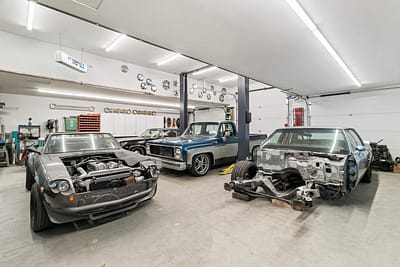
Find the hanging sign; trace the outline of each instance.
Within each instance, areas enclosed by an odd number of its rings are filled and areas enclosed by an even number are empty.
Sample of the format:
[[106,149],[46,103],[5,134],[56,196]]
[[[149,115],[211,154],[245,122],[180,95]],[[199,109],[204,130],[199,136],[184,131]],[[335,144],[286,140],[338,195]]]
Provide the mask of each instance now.
[[80,72],[86,73],[88,70],[88,66],[75,58],[61,51],[56,51],[55,58],[56,62],[60,63],[67,66]]

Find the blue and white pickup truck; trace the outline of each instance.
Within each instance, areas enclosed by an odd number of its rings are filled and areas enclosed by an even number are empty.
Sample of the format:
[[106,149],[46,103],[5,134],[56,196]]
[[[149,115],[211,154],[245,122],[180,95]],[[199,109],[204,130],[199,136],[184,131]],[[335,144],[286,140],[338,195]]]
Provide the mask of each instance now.
[[[169,169],[178,170],[182,171],[187,170],[194,176],[205,176],[211,167],[224,163],[233,162],[237,159],[238,149],[238,136],[236,127],[234,123],[230,121],[224,121],[222,122],[196,122],[191,124],[180,137],[154,140],[148,142],[146,146],[147,154],[157,160],[162,162],[162,167]],[[262,142],[267,137],[264,133],[250,136],[250,152],[254,155]]]

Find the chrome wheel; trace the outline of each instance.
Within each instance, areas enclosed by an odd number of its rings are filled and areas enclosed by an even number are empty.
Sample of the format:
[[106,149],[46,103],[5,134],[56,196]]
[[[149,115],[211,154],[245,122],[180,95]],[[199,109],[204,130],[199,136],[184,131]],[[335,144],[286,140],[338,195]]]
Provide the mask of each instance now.
[[208,171],[210,167],[210,158],[208,155],[204,154],[198,154],[200,155],[196,155],[193,159],[192,168],[192,173],[197,176],[201,176],[206,174]]

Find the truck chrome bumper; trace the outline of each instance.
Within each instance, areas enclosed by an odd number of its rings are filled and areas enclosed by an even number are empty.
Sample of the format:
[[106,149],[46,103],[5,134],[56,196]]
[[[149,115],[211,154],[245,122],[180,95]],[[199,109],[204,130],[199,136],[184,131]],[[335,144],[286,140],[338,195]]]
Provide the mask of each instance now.
[[146,154],[146,157],[148,157],[156,162],[160,162],[161,163],[161,167],[164,168],[180,171],[183,171],[187,169],[187,165],[186,162],[176,161],[163,158],[160,158],[152,156],[147,156]]

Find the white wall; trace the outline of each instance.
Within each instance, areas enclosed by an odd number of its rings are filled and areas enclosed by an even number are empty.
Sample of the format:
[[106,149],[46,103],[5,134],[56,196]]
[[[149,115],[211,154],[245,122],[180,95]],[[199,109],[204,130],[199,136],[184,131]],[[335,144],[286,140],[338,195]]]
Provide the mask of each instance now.
[[205,110],[201,110],[195,111],[195,121],[199,122],[204,121],[221,121],[225,120],[225,113],[223,109],[221,108],[212,108],[214,109]]
[[287,112],[286,95],[277,89],[272,89],[270,90],[251,92],[249,104],[250,104],[250,111],[252,114],[252,122],[250,125],[250,133],[262,133],[271,134],[275,129],[284,127],[284,125],[287,121]]
[[[92,112],[84,111],[62,110],[49,109],[50,104],[81,106],[91,106],[95,107],[94,113],[104,113],[104,108],[114,108],[142,110],[157,111],[157,116],[134,115],[118,114],[103,114],[101,115],[112,119],[107,122],[103,118],[102,129],[107,132],[111,132],[116,135],[135,135],[139,134],[147,127],[163,127],[163,117],[179,118],[179,112],[167,112],[160,108],[143,107],[134,105],[122,104],[112,104],[100,102],[75,100],[56,98],[31,96],[7,94],[0,94],[0,101],[7,103],[6,107],[10,107],[14,109],[6,109],[1,111],[0,115],[2,122],[5,126],[6,133],[14,130],[18,130],[18,124],[28,124],[28,118],[32,117],[32,123],[41,125],[41,132],[43,137],[48,131],[45,126],[48,119],[59,119],[59,131],[64,131],[64,117],[72,116],[76,116],[80,114],[88,114]],[[137,122],[133,128],[132,122]]]
[[336,96],[320,98],[314,98],[310,99],[311,105],[311,120],[312,126],[330,126],[351,127],[356,129],[364,140],[369,141],[376,141],[382,138],[384,139],[383,143],[388,145],[393,157],[400,156],[400,110],[399,106],[400,94],[400,89],[393,90],[379,91],[364,93],[356,93],[349,95]]

